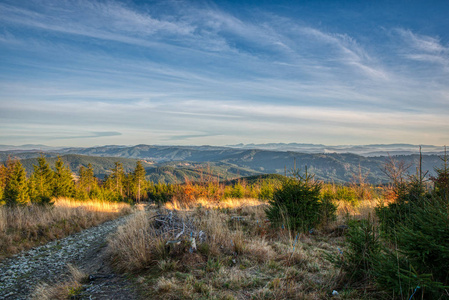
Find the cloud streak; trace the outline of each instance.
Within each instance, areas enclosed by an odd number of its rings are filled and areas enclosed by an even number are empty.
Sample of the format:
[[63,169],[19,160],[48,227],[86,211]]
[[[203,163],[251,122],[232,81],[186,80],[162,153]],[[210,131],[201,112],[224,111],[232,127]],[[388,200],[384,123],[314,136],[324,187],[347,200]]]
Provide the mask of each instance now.
[[[268,141],[334,143],[339,139],[344,143],[416,142],[440,143],[448,138],[449,125],[445,117],[449,111],[449,92],[448,88],[449,48],[438,35],[420,33],[402,26],[375,31],[372,36],[364,36],[355,28],[326,26],[321,19],[314,22],[263,7],[247,9],[225,8],[215,4],[177,1],[143,5],[114,1],[43,1],[0,2],[0,55],[5,58],[0,64],[0,124],[2,141],[19,140],[26,144],[33,134],[42,139],[36,142],[52,141],[50,131],[57,137],[71,136],[88,145],[95,136],[115,143],[162,143],[178,141],[182,143],[221,144]],[[54,130],[62,125],[68,134]],[[295,133],[308,131],[298,138]],[[77,129],[85,133],[76,135]]]

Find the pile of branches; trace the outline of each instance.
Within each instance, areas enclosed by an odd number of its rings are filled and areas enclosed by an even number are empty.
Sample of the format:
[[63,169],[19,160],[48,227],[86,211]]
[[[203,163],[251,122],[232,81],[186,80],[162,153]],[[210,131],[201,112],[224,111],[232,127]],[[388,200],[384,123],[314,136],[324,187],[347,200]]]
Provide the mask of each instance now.
[[203,243],[206,239],[206,234],[201,230],[198,231],[195,226],[193,220],[187,217],[180,217],[176,211],[171,211],[165,212],[160,210],[156,215],[152,216],[153,222],[153,227],[155,228],[157,236],[161,236],[168,239],[168,243],[177,243],[181,241],[194,238],[196,242]]

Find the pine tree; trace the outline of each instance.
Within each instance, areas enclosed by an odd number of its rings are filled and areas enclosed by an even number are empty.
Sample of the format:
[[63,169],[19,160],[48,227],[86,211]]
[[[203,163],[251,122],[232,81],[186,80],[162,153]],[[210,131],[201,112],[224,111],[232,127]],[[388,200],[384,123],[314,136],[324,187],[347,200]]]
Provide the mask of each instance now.
[[115,168],[111,169],[112,173],[108,179],[109,179],[111,183],[111,187],[117,195],[118,197],[116,198],[122,199],[123,197],[123,182],[125,175],[122,164],[118,162],[115,163]]
[[139,202],[141,201],[141,192],[144,187],[145,178],[146,172],[143,166],[142,165],[141,161],[138,161],[136,165],[136,167],[133,173],[133,177],[136,189],[136,201]]
[[44,156],[42,154],[38,159],[38,166],[34,165],[34,170],[32,178],[34,182],[31,184],[35,185],[36,193],[36,197],[31,200],[41,204],[47,204],[51,202],[51,197],[53,196],[54,182],[54,173],[48,164]]
[[76,184],[76,196],[74,196],[78,199],[84,200],[88,199],[88,194],[85,187],[85,167],[83,166],[81,166],[79,170],[77,183]]
[[7,168],[9,172],[6,181],[4,195],[5,200],[7,205],[11,206],[18,205],[24,205],[29,202],[28,185],[26,176],[26,172],[23,166],[18,160],[13,163],[10,162]]
[[58,155],[58,159],[55,164],[54,182],[54,186],[53,195],[56,197],[72,197],[74,193],[74,184],[71,171],[69,167],[64,166],[64,162],[62,160]]
[[125,194],[127,199],[130,200],[132,196],[132,192],[134,188],[134,178],[133,174],[129,173],[127,173],[126,175],[125,173],[124,181],[123,179]]
[[90,197],[93,191],[98,189],[98,186],[96,178],[94,177],[94,173],[92,165],[89,163],[87,169],[83,166],[80,167],[79,173],[79,177],[78,186],[80,190],[83,195],[83,198]]

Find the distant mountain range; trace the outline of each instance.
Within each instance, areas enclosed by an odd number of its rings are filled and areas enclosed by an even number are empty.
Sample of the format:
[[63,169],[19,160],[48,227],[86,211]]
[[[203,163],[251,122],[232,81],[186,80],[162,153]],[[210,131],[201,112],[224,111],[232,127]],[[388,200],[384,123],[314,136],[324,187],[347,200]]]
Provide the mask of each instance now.
[[[216,146],[151,146],[159,148],[175,147],[185,149],[207,150],[216,149],[225,149],[229,148],[236,149],[254,149],[261,150],[301,152],[302,153],[351,153],[369,157],[374,156],[405,155],[418,154],[420,145],[423,154],[433,154],[442,155],[444,151],[444,146],[426,145],[400,144],[381,144],[359,145],[342,145],[332,146],[320,144],[294,143],[266,143],[264,144],[242,144],[230,145],[222,147]],[[128,146],[118,145],[110,145],[85,148],[79,147],[54,147],[38,144],[27,144],[18,146],[8,145],[0,145],[0,151],[13,151],[17,152],[22,151],[56,151],[61,153],[84,152],[107,152],[111,149],[125,149],[142,146],[149,146],[147,145]]]
[[[265,144],[244,144],[230,145],[231,148],[246,149],[260,149],[276,151],[289,151],[305,153],[351,153],[369,157],[376,156],[402,155],[419,154],[419,145],[405,144],[382,144],[360,145],[348,145],[330,146],[319,144],[311,144],[291,143],[287,144],[283,143],[269,143]],[[444,147],[431,145],[421,145],[421,151],[425,154],[443,154]]]
[[[296,165],[298,169],[307,166],[309,171],[315,173],[318,179],[326,181],[343,182],[350,182],[360,170],[367,175],[367,180],[375,184],[388,181],[381,169],[382,165],[386,161],[388,153],[397,160],[402,160],[409,164],[411,173],[415,172],[419,155],[410,153],[415,146],[419,151],[418,146],[401,144],[393,145],[345,146],[328,147],[321,145],[299,144],[278,144],[244,145],[240,144],[227,147],[201,146],[160,146],[152,145],[118,146],[114,145],[84,148],[70,148],[30,150],[22,149],[0,151],[0,161],[4,161],[10,156],[22,159],[29,173],[36,162],[35,158],[42,154],[50,158],[59,155],[70,165],[73,171],[77,172],[80,166],[90,163],[94,166],[95,174],[100,177],[108,175],[116,160],[124,165],[126,170],[132,170],[137,160],[142,160],[147,171],[147,177],[153,181],[168,182],[182,182],[186,179],[194,181],[199,180],[205,176],[215,176],[221,179],[230,179],[238,177],[272,173],[281,174],[287,173]],[[429,170],[432,174],[434,167],[441,166],[442,147],[430,146],[422,146],[423,152],[423,170]],[[348,153],[347,149],[357,149],[365,155]],[[366,155],[375,152],[384,154],[376,156]],[[317,151],[321,147],[326,147],[326,151]],[[305,151],[297,149],[310,149]],[[405,152],[407,154],[396,154]]]

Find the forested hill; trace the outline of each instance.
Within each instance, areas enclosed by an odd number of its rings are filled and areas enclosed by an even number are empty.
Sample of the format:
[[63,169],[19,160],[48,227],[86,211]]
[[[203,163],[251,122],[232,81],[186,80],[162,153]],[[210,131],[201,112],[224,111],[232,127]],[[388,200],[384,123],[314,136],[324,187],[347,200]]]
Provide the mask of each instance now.
[[[59,154],[70,166],[73,172],[77,172],[79,166],[91,163],[97,176],[101,177],[107,174],[117,161],[123,164],[126,171],[131,171],[135,166],[137,160],[143,160],[148,177],[155,181],[176,182],[182,181],[186,178],[190,180],[199,180],[205,175],[204,170],[208,168],[210,172],[223,179],[228,179],[243,176],[272,173],[283,174],[293,168],[296,160],[297,169],[307,166],[309,171],[315,173],[318,179],[327,181],[350,182],[359,171],[359,166],[363,174],[367,174],[367,180],[372,183],[385,182],[387,179],[381,169],[388,157],[367,157],[354,154],[339,154],[333,153],[319,154],[253,149],[237,149],[222,147],[198,146],[162,146],[138,145],[129,147],[121,146],[109,146],[86,148],[68,148],[55,151],[36,152],[30,151],[8,151],[0,152],[0,159],[6,160],[9,155],[23,159],[28,171],[32,170],[32,166],[36,161],[28,158],[37,157],[42,154],[48,157],[54,157]],[[435,167],[441,166],[441,159],[436,155],[423,155],[423,169],[428,170],[432,173]],[[398,161],[403,161],[410,166],[409,172],[414,174],[419,155],[401,155],[392,157]],[[49,158],[49,162],[52,166],[54,159]]]
[[[90,163],[92,166],[94,171],[94,175],[100,178],[104,178],[104,176],[110,174],[112,168],[114,168],[116,161],[122,164],[125,172],[130,172],[134,170],[136,166],[138,160],[134,159],[115,157],[99,157],[80,155],[76,155],[70,154],[68,155],[62,155],[61,158],[65,165],[69,166],[73,173],[78,173],[81,166],[87,167]],[[26,170],[29,176],[33,171],[33,165],[38,165],[37,158],[29,158],[23,159],[21,161]],[[47,157],[46,159],[50,166],[53,167],[57,159],[54,155],[53,157]],[[151,165],[143,161],[143,167],[150,167]]]

